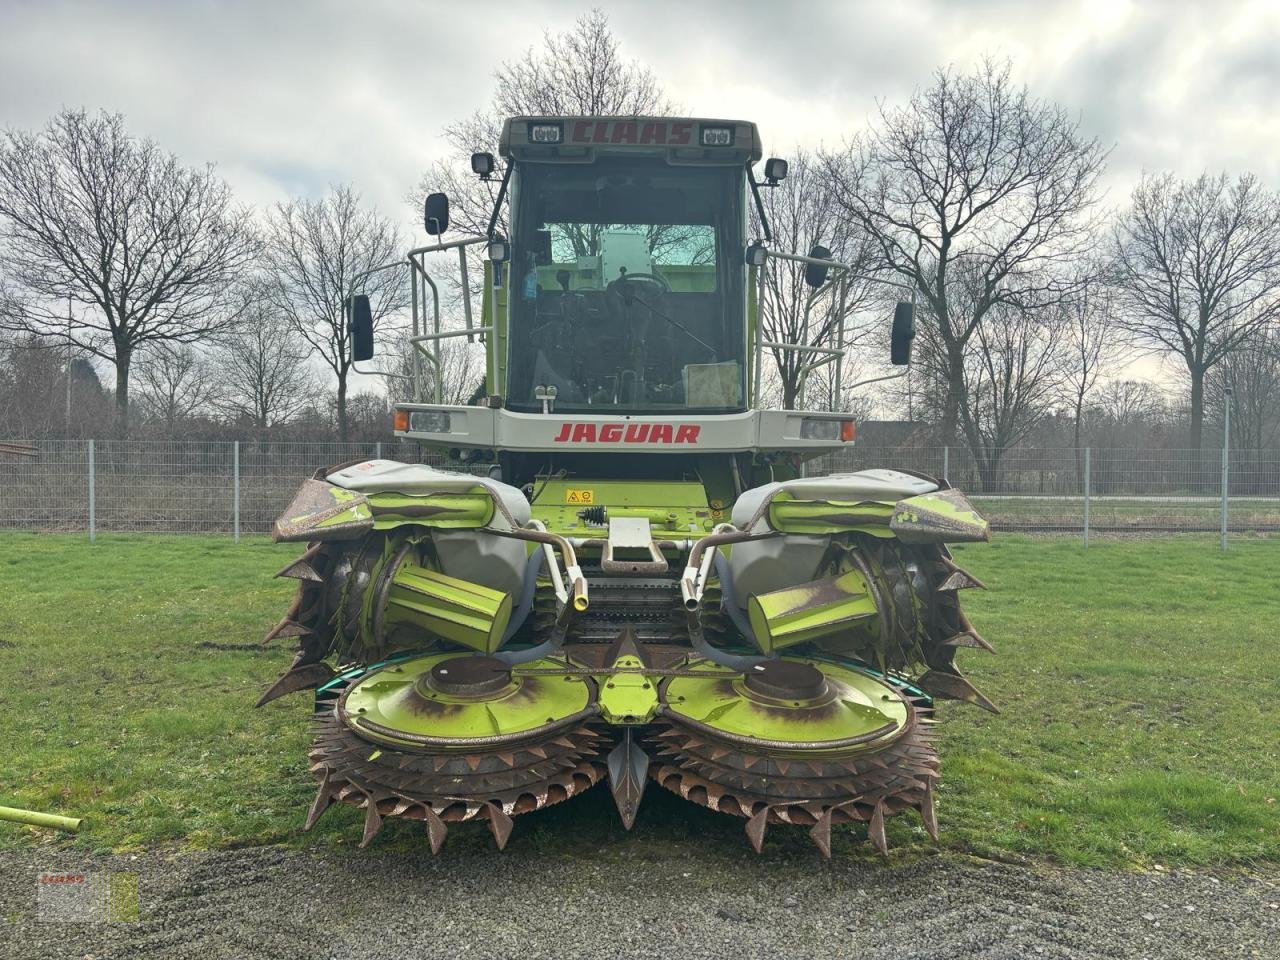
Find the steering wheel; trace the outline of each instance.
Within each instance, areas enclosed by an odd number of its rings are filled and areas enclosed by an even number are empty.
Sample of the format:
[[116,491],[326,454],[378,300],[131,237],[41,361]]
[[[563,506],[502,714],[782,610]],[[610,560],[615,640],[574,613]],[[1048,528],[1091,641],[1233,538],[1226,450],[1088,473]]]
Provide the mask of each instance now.
[[672,289],[668,281],[663,277],[654,273],[640,272],[632,273],[628,272],[611,282],[610,287],[614,284],[623,283],[635,279],[639,279],[653,284],[661,288],[663,293],[671,293]]

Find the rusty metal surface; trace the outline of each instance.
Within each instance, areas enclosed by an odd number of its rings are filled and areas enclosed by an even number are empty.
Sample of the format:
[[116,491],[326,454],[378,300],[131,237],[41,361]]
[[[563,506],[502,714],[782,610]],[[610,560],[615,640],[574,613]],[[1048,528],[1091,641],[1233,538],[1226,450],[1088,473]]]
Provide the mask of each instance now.
[[887,852],[883,823],[885,817],[913,809],[919,812],[930,835],[937,837],[932,787],[940,772],[930,703],[899,683],[891,684],[910,706],[902,734],[885,747],[869,751],[851,750],[844,755],[805,757],[797,752],[782,757],[690,727],[685,718],[667,714],[653,741],[653,751],[660,761],[650,770],[653,780],[688,800],[717,811],[747,819],[746,832],[755,850],[760,851],[769,823],[810,827],[810,837],[823,855],[829,858],[831,824],[859,821],[869,823],[869,838],[878,851]]

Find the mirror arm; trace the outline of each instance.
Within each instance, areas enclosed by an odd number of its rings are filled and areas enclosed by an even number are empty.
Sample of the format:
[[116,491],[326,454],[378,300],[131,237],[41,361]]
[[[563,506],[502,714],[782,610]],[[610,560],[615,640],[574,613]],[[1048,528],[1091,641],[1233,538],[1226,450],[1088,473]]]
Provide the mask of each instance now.
[[843,389],[850,390],[873,383],[900,378],[907,375],[910,370],[910,366],[904,366],[900,371],[886,375],[872,378],[856,382]]
[[505,198],[509,182],[514,166],[514,162],[508,162],[505,168],[498,193],[488,225],[486,232],[486,238],[492,240],[502,204]]
[[746,166],[746,171],[763,232],[765,242],[772,242],[772,236],[759,189],[760,184],[755,179],[752,166],[749,162]]

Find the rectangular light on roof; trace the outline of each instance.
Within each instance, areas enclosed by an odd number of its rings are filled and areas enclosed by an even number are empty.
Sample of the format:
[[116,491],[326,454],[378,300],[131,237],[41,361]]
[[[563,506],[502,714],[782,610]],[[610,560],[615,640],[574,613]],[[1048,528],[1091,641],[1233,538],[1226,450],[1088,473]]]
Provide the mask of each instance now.
[[531,143],[550,144],[561,143],[563,136],[563,129],[560,123],[532,123],[529,128],[529,139]]
[[734,131],[732,127],[720,126],[704,126],[701,130],[701,142],[703,146],[717,147],[732,146],[734,138]]

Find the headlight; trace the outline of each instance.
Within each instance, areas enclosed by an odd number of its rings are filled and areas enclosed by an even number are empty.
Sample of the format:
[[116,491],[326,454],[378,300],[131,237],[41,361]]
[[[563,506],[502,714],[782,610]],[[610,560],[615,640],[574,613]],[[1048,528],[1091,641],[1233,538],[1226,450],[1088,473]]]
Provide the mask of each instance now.
[[560,143],[562,139],[562,125],[557,123],[534,123],[529,126],[529,139],[531,143],[550,144]]
[[837,440],[840,436],[840,422],[835,420],[804,418],[801,423],[800,435],[802,439],[819,440]]
[[451,433],[451,414],[446,411],[412,411],[409,418],[409,424],[411,432],[438,433]]
[[734,133],[732,127],[722,127],[708,126],[701,129],[701,145],[716,147],[733,145]]

